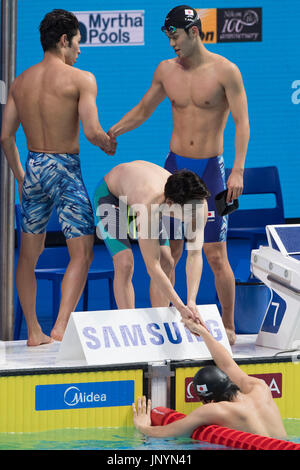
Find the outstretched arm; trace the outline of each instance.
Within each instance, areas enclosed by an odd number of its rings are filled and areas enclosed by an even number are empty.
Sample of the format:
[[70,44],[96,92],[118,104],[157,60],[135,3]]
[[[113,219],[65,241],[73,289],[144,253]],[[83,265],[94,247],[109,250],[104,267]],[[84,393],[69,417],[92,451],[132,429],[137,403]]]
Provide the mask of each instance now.
[[78,107],[79,117],[82,123],[84,133],[86,137],[93,145],[98,146],[109,155],[115,154],[116,144],[115,138],[105,133],[99,122],[96,100],[97,94],[97,84],[94,75],[89,72],[83,71],[80,76],[79,89],[80,94]]
[[207,220],[208,209],[206,200],[202,203],[197,205],[196,210],[190,214],[193,214],[189,221],[188,218],[185,232],[185,236],[187,240],[186,246],[187,250],[186,269],[187,291],[187,305],[195,312],[197,312],[196,301],[197,296],[202,273],[202,268],[203,264],[202,257],[202,252],[204,237],[204,230]]
[[165,296],[178,310],[183,318],[190,317],[197,321],[201,321],[200,316],[187,307],[180,298],[173,287],[171,282],[161,267],[160,260],[160,249],[158,239],[141,239],[140,237],[139,242],[140,249],[144,260],[148,274],[157,287],[159,289],[163,292]]
[[161,79],[161,72],[162,64],[160,64],[156,70],[154,74],[152,84],[150,88],[146,93],[140,102],[126,114],[120,121],[110,128],[109,135],[118,136],[136,128],[148,119],[152,114],[158,105],[162,102],[166,95]]
[[184,319],[183,321],[186,327],[193,333],[202,337],[217,367],[227,374],[232,381],[238,386],[243,393],[248,393],[254,384],[261,383],[261,380],[248,376],[236,363],[226,348],[215,339],[210,333],[210,332],[201,325],[194,322],[189,319]]
[[133,412],[133,421],[135,426],[139,431],[148,436],[161,438],[168,437],[191,436],[194,430],[201,425],[215,424],[219,421],[220,411],[220,406],[217,404],[208,404],[194,410],[185,417],[164,426],[151,426],[151,400],[146,401],[145,397],[142,398],[144,399],[138,398],[138,405],[137,410],[134,403],[132,404]]

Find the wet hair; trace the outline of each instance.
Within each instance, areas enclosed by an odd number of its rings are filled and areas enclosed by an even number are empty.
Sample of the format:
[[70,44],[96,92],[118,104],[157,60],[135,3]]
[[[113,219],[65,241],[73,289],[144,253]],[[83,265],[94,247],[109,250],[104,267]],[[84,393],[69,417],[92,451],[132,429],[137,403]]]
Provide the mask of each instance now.
[[164,192],[165,198],[169,199],[173,202],[181,205],[182,206],[188,202],[194,199],[204,200],[210,198],[210,193],[206,185],[202,179],[195,173],[189,170],[183,169],[175,172],[174,174],[170,175],[165,185]]
[[240,391],[239,387],[234,383],[230,379],[223,371],[216,366],[206,366],[199,370],[195,375],[193,379],[193,387],[195,392],[200,399],[204,403],[226,401],[232,401],[236,396],[238,391]]
[[48,13],[47,13],[41,22],[39,27],[41,43],[43,48],[44,52],[48,50],[55,49],[58,42],[60,38],[65,33],[70,44],[72,39],[77,33],[79,29],[79,22],[75,15],[68,11],[61,9],[55,9]]
[[[167,15],[164,23],[165,27],[174,26],[178,28],[183,28],[188,36],[189,31],[192,26],[197,26],[200,36],[202,36],[202,26],[200,18],[196,10],[190,6],[186,5],[179,5],[171,10]],[[186,12],[188,11],[192,11],[192,15],[187,15]]]

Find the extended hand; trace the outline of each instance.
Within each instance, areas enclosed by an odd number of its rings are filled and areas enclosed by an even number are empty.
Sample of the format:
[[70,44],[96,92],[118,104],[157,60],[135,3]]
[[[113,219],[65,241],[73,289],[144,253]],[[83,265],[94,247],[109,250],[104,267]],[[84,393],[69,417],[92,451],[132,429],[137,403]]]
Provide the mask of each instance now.
[[208,330],[206,326],[202,324],[197,323],[194,321],[190,319],[184,319],[182,320],[186,328],[188,328],[191,332],[192,333],[198,336],[201,336],[204,332],[204,334],[208,332]]
[[177,308],[181,315],[183,321],[186,319],[191,319],[195,321],[196,321],[196,318],[198,318],[198,314],[194,314],[196,313],[187,305],[188,306],[183,305],[185,306],[179,307]]
[[227,181],[227,186],[228,190],[227,195],[227,199],[226,201],[227,203],[234,199],[236,199],[242,194],[243,190],[243,170],[232,170],[232,171]]
[[108,133],[107,133],[110,139],[110,142],[113,153],[111,154],[114,154],[116,150],[117,145],[116,136],[111,132],[113,131],[109,130]]
[[189,301],[188,300],[187,306],[193,313],[194,317],[193,318],[196,323],[200,324],[204,327],[206,328],[205,324],[199,312],[195,302]]
[[208,331],[208,330],[204,322],[199,313],[196,305],[195,302],[189,301],[187,305],[183,307],[178,309],[181,314],[183,323],[187,320],[192,320],[193,323],[198,324],[200,325]]
[[133,414],[133,422],[136,428],[139,429],[140,427],[147,426],[151,426],[151,416],[150,418],[151,410],[151,400],[149,399],[147,404],[145,395],[142,400],[139,396],[138,401],[138,408],[136,411],[135,403],[132,404]]
[[105,137],[107,137],[105,143],[100,147],[105,153],[109,155],[113,155],[115,154],[117,145],[116,138],[109,130]]

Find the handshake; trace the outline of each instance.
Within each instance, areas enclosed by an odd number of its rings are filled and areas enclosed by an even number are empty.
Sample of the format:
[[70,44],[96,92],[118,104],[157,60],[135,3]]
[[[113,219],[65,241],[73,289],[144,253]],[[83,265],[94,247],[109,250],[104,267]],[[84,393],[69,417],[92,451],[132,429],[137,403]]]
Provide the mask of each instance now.
[[107,133],[104,133],[102,146],[101,144],[100,146],[101,150],[103,150],[106,154],[110,155],[114,155],[116,151],[117,144],[116,137],[110,129]]

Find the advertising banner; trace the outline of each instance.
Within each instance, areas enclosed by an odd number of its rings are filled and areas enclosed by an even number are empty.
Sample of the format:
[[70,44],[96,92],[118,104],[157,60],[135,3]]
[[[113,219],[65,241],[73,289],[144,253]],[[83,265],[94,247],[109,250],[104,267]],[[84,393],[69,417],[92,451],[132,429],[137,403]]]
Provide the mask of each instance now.
[[[82,361],[86,364],[103,365],[138,363],[168,360],[203,359],[211,359],[211,356],[202,338],[194,335],[182,325],[180,313],[174,307],[164,307],[160,308],[154,308],[123,310],[109,310],[89,312],[72,312],[57,358],[57,362],[77,360]],[[215,339],[224,345],[231,354],[231,350],[228,340],[219,312],[216,305],[199,305],[198,309],[206,325]]]
[[78,19],[80,27],[81,39],[80,46],[96,47],[103,46],[115,46],[144,45],[144,10],[135,11],[129,10],[127,11],[87,11],[73,12]]

